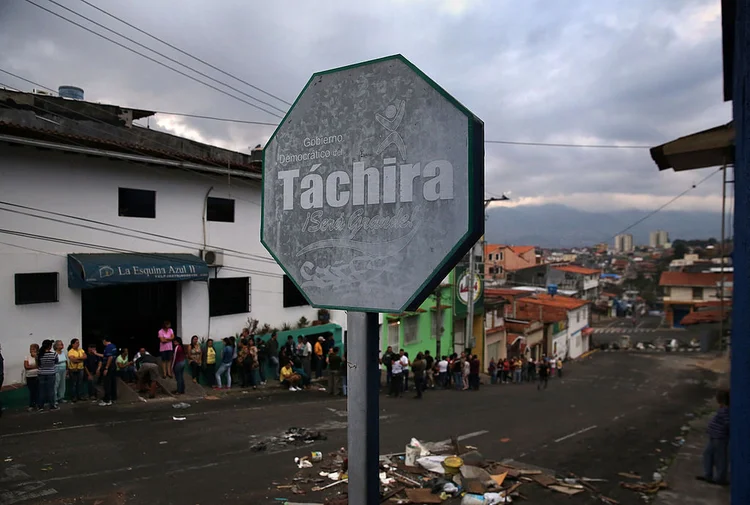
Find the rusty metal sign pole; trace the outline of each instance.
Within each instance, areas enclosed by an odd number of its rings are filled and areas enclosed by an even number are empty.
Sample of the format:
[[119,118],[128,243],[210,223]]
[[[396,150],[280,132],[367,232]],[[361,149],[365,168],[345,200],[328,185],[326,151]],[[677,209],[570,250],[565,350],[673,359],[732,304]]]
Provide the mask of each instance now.
[[373,312],[349,312],[347,314],[347,360],[351,365],[347,367],[348,449],[348,472],[349,476],[348,493],[349,504],[379,504],[379,393],[380,371],[378,367],[379,330],[378,314]]

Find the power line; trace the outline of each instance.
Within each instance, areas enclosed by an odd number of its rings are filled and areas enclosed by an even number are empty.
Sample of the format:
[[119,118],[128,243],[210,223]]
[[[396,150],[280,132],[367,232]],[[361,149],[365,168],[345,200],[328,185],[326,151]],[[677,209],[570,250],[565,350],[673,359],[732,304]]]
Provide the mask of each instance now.
[[622,234],[656,214],[692,190],[695,189],[710,178],[721,171],[721,168],[711,173],[702,179],[674,197],[665,203],[630,225],[611,237],[612,239],[618,235]]
[[178,116],[202,119],[224,122],[228,122],[242,124],[260,125],[265,126],[270,126],[277,127],[278,123],[263,122],[257,121],[252,121],[219,117],[202,115],[194,114],[173,112],[159,111],[154,111],[155,113],[160,114]]
[[[283,118],[278,114],[268,110],[260,106],[236,96],[224,90],[175,68],[108,37],[62,15],[33,2],[32,0],[24,0],[28,3],[57,17],[82,29],[112,43],[144,58],[203,85],[255,108],[278,118]],[[258,102],[265,103],[261,101],[255,98]],[[226,87],[231,87],[225,84]]]
[[207,66],[252,88],[289,106],[293,104],[285,100],[258,87],[201,59],[158,37],[157,37],[146,31],[85,0],[79,0],[94,9],[114,19],[147,36]]
[[[201,248],[214,249],[224,251],[225,255],[240,258],[266,262],[276,265],[276,261],[273,258],[220,247],[214,245],[201,243],[149,232],[77,216],[4,201],[0,201],[0,204],[27,210],[41,212],[60,217],[77,220],[88,223],[101,225],[110,227],[115,229],[129,231],[165,240],[156,240],[118,232],[77,223],[59,220],[47,217],[0,207],[0,211],[4,211],[57,222],[70,225],[111,233],[174,246],[173,242],[179,242],[184,244]],[[227,252],[236,254],[226,254]]]
[[138,46],[192,71],[215,82],[235,91],[260,103],[268,106],[283,114],[287,112],[272,104],[259,99],[243,91],[196,69],[147,46],[102,24],[71,9],[62,5],[54,0],[47,0],[51,3],[85,20]]
[[510,145],[527,146],[550,147],[573,148],[593,148],[616,149],[650,149],[650,146],[640,145],[592,144],[559,143],[531,142],[501,140],[485,140],[485,143],[492,144],[499,144]]

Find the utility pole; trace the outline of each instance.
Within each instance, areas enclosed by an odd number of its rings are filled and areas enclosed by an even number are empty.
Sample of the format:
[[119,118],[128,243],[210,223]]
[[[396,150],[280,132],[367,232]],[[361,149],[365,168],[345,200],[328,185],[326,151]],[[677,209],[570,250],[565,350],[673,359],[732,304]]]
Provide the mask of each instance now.
[[474,306],[474,268],[475,260],[474,262],[476,244],[473,244],[470,250],[468,273],[469,280],[467,304],[467,310],[466,333],[464,340],[464,347],[466,351],[469,348],[473,342],[473,328]]
[[[474,303],[475,260],[476,248],[476,243],[470,250],[468,273],[469,279],[467,307],[466,334],[464,340],[464,346],[465,350],[473,346],[474,342],[473,335]],[[493,197],[484,200],[484,211],[492,202],[501,201],[506,201],[511,199],[504,194],[500,197]],[[480,243],[482,246],[482,254],[484,254],[484,235]]]
[[442,325],[442,315],[441,311],[442,295],[442,280],[440,284],[436,289],[435,295],[436,299],[436,305],[435,309],[436,313],[436,351],[435,360],[439,362],[441,355],[441,349]]
[[719,332],[719,350],[723,352],[724,346],[724,314],[725,304],[724,300],[725,292],[725,283],[724,279],[725,269],[725,239],[726,233],[725,229],[726,223],[726,186],[727,182],[726,177],[727,165],[725,160],[722,170],[722,195],[721,226],[720,273],[720,299]]

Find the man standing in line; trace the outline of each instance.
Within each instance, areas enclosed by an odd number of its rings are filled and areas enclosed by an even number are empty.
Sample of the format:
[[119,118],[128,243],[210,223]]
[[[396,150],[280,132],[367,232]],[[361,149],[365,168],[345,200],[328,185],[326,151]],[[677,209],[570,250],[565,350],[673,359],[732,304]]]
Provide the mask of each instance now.
[[386,387],[390,392],[391,381],[392,383],[394,355],[393,351],[392,346],[388,346],[385,353],[382,358],[382,362],[386,369]]
[[116,388],[115,362],[117,354],[117,347],[112,343],[108,337],[104,337],[102,340],[105,347],[104,350],[102,372],[104,391],[104,397],[98,406],[111,406],[116,399],[117,395]]
[[258,368],[259,373],[260,377],[260,381],[261,385],[266,385],[266,370],[268,359],[268,355],[267,344],[263,339],[259,337],[255,337],[256,346],[257,350]]
[[336,395],[339,391],[339,377],[342,364],[342,360],[338,353],[339,353],[338,347],[333,347],[330,352],[327,359],[328,363],[328,381],[329,395]]
[[544,389],[546,389],[548,385],[548,381],[550,370],[548,360],[544,355],[540,361],[539,368],[539,380],[537,384],[537,388],[539,391],[544,383]]
[[448,385],[448,370],[449,364],[447,360],[447,356],[442,356],[440,361],[438,363],[438,383],[442,389],[447,389]]
[[403,396],[403,367],[401,358],[393,359],[391,366],[391,377],[390,388],[388,396],[399,397]]
[[302,368],[309,380],[311,376],[311,362],[313,351],[312,346],[309,341],[302,336],[298,337],[302,345],[302,355],[301,353]]
[[478,392],[480,383],[479,375],[481,367],[481,364],[477,354],[469,357],[470,361],[469,386],[469,388]]
[[267,345],[267,355],[273,370],[273,377],[280,377],[279,362],[279,345],[277,337],[277,333],[278,332],[274,331]]
[[435,385],[434,378],[434,366],[435,360],[430,354],[430,350],[425,350],[424,354],[424,358],[426,367],[425,374],[425,388],[429,388],[434,389]]
[[414,360],[411,364],[411,368],[413,375],[416,394],[415,398],[420,399],[422,398],[422,393],[425,387],[425,377],[424,377],[426,366],[426,362],[423,353],[419,352]]

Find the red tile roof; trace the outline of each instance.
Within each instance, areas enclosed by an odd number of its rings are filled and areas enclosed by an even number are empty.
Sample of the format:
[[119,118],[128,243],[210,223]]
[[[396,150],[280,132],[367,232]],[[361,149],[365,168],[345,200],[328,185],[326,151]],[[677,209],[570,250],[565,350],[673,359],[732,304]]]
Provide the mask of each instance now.
[[534,251],[535,250],[535,246],[509,246],[510,249],[514,252],[519,255],[530,251]]
[[552,307],[565,308],[563,309],[572,310],[582,307],[590,303],[589,301],[561,295],[554,295],[554,296],[544,293],[539,293],[530,297],[524,298],[522,302],[537,304]]
[[485,288],[485,297],[508,297],[512,298],[518,296],[529,295],[528,291],[509,288]]
[[531,251],[535,250],[535,246],[517,246],[501,244],[485,244],[485,254],[493,253],[500,250],[505,249],[509,249],[518,255]]
[[600,274],[602,270],[586,268],[578,265],[566,265],[564,266],[558,266],[552,267],[556,270],[565,272],[585,275],[589,275]]
[[729,314],[729,310],[727,308],[723,313],[719,310],[713,310],[695,311],[688,314],[681,319],[680,324],[684,326],[705,323],[715,323],[728,318]]
[[686,272],[675,272],[667,271],[662,273],[659,284],[660,286],[709,287],[715,287],[722,281],[722,274],[726,283],[733,281],[733,273],[724,273],[700,272],[696,273]]

